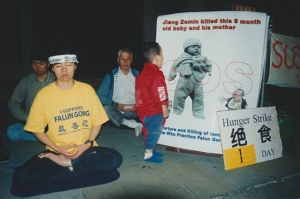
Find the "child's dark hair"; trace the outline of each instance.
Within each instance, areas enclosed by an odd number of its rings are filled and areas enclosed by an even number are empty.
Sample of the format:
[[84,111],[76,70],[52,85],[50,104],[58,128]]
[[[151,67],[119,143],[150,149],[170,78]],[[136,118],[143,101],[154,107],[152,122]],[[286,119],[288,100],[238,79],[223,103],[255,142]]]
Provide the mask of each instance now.
[[144,43],[142,49],[145,61],[146,62],[152,62],[154,56],[156,55],[160,55],[160,47],[158,43],[154,41],[148,41]]

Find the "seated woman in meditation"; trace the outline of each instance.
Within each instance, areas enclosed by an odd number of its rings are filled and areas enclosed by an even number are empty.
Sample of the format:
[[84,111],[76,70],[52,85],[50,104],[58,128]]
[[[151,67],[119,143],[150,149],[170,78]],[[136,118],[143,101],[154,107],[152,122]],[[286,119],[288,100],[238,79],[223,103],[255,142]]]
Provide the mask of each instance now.
[[[77,56],[67,51],[48,58],[57,80],[50,84],[39,91],[32,105],[27,122],[24,128],[27,132],[32,132],[40,142],[46,145],[46,150],[34,156],[15,170],[11,190],[12,194],[18,196],[29,196],[89,186],[106,183],[115,180],[120,176],[116,169],[122,164],[122,157],[120,153],[113,149],[105,147],[99,147],[95,140],[101,129],[101,125],[106,122],[108,118],[94,90],[90,85],[74,80],[73,77],[78,63]],[[44,134],[44,130],[47,125],[48,131]]]

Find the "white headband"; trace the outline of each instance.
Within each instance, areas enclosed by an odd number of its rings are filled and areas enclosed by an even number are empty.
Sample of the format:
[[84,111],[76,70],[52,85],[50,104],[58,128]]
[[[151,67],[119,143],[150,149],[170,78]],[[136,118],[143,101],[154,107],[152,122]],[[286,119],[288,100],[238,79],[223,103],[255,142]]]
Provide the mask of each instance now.
[[50,64],[54,64],[66,62],[75,62],[79,63],[77,59],[77,56],[75,55],[55,55],[57,56],[53,56],[49,57],[49,60]]

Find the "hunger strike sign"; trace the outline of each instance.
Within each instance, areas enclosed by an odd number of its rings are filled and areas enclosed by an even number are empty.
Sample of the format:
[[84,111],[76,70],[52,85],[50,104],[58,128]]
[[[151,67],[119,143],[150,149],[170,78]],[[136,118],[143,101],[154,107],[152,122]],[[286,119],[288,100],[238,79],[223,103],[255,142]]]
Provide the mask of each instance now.
[[217,112],[223,152],[223,157],[226,170],[242,167],[282,157],[282,145],[280,136],[276,110],[275,107],[266,107],[262,108],[249,109],[230,111],[221,111]]

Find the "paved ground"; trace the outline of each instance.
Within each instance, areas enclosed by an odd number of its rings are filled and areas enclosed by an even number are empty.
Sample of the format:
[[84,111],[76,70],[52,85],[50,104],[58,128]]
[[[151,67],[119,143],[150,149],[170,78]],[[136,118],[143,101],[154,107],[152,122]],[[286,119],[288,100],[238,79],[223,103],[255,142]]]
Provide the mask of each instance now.
[[[122,154],[124,159],[123,163],[119,169],[121,175],[118,180],[107,184],[80,189],[42,195],[29,198],[38,198],[51,199],[55,198],[90,199],[102,198],[115,199],[128,198],[132,199],[139,198],[172,198],[179,199],[212,198],[216,199],[265,198],[280,199],[284,198],[289,199],[300,198],[300,146],[299,141],[283,141],[284,156],[281,158],[242,168],[226,171],[224,165],[222,158],[204,156],[167,151],[165,146],[158,146],[158,151],[165,153],[164,163],[160,164],[147,163],[143,161],[143,141],[141,136],[136,138],[133,131],[128,129],[118,129],[105,124],[97,140],[100,145],[111,147],[116,149]],[[15,167],[21,164],[34,154],[44,149],[44,147],[41,143],[25,141],[14,143],[10,141],[4,136],[5,143],[11,150],[11,162],[0,164],[0,198],[16,198],[9,193],[12,175]],[[5,130],[2,125],[1,132]]]

